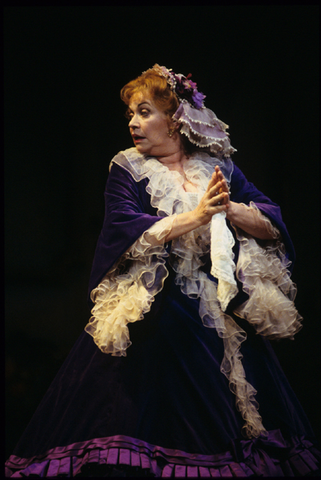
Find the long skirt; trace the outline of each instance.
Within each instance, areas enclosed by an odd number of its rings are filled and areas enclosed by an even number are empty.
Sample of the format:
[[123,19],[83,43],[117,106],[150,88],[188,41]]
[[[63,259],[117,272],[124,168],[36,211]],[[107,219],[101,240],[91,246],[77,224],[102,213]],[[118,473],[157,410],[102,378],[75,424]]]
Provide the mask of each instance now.
[[224,352],[222,339],[218,337],[216,329],[204,327],[198,313],[199,302],[182,294],[171,275],[165,283],[164,291],[157,295],[151,311],[140,321],[129,325],[131,344],[125,357],[115,357],[101,352],[87,333],[82,333],[56,376],[11,456],[6,463],[6,476],[72,477],[125,476],[187,477],[252,476],[294,476],[317,475],[320,455],[313,432],[305,415],[281,368],[269,341],[256,334],[245,321],[237,320],[247,333],[247,340],[241,345],[242,361],[247,379],[257,391],[256,398],[259,404],[259,412],[268,435],[249,440],[242,435],[243,419],[235,406],[235,395],[231,392],[227,378],[219,371]]

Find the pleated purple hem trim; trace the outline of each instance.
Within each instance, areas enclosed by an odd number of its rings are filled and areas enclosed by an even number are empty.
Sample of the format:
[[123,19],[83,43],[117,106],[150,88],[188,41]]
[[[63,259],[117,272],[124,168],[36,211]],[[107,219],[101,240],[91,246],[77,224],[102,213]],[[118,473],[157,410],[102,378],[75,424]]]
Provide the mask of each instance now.
[[269,432],[268,436],[253,440],[243,440],[232,442],[231,450],[221,454],[209,455],[194,454],[153,445],[137,439],[121,435],[89,440],[51,449],[44,454],[27,459],[11,455],[6,464],[6,477],[22,477],[31,476],[46,477],[107,476],[138,476],[141,472],[144,476],[167,477],[238,477],[261,476],[271,477],[278,476],[310,476],[319,471],[320,452],[312,443],[303,437],[293,437],[289,440],[285,440],[279,430]]

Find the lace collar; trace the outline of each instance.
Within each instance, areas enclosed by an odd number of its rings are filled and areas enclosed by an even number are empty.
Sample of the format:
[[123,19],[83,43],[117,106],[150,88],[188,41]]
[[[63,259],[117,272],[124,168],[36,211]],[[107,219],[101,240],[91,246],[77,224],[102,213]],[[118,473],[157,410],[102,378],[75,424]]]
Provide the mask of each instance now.
[[[112,163],[116,163],[124,168],[132,174],[133,178],[137,181],[147,178],[151,179],[156,174],[161,174],[163,179],[167,187],[171,186],[176,188],[183,185],[184,180],[182,176],[179,172],[171,170],[160,162],[154,157],[141,154],[134,147],[118,153],[112,160],[110,167],[111,169]],[[188,159],[182,162],[182,166],[187,179],[199,187],[200,191],[204,190],[205,185],[207,186],[209,179],[208,175],[212,173],[216,165],[219,166],[228,183],[230,183],[234,165],[230,158],[221,160],[215,157],[211,157],[207,152],[197,151],[192,154]]]

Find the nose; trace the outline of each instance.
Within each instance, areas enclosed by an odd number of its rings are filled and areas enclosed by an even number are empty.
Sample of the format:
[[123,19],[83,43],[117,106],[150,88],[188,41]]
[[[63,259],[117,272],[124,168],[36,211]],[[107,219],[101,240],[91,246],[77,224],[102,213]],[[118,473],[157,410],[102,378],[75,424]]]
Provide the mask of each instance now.
[[137,118],[136,114],[133,114],[130,120],[128,125],[130,126],[128,127],[134,128],[139,126],[138,118]]

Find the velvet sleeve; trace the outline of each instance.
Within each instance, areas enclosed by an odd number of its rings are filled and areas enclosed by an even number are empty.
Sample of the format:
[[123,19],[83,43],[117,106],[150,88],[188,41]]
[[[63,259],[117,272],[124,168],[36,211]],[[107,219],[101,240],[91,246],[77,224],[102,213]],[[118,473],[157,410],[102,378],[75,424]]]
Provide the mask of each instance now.
[[130,173],[117,164],[113,163],[108,178],[104,194],[105,198],[105,213],[103,225],[96,248],[89,282],[88,301],[91,306],[90,293],[100,282],[113,265],[142,234],[161,218],[157,216],[156,210],[150,206],[149,197],[145,190],[146,184],[144,180],[137,182],[133,179]]
[[270,219],[273,224],[279,231],[282,237],[282,241],[284,244],[287,258],[292,262],[290,268],[292,270],[295,259],[295,250],[289,234],[282,218],[280,207],[256,188],[252,183],[248,181],[244,175],[238,167],[234,164],[234,169],[231,180],[231,201],[248,205],[253,201],[261,212]]

